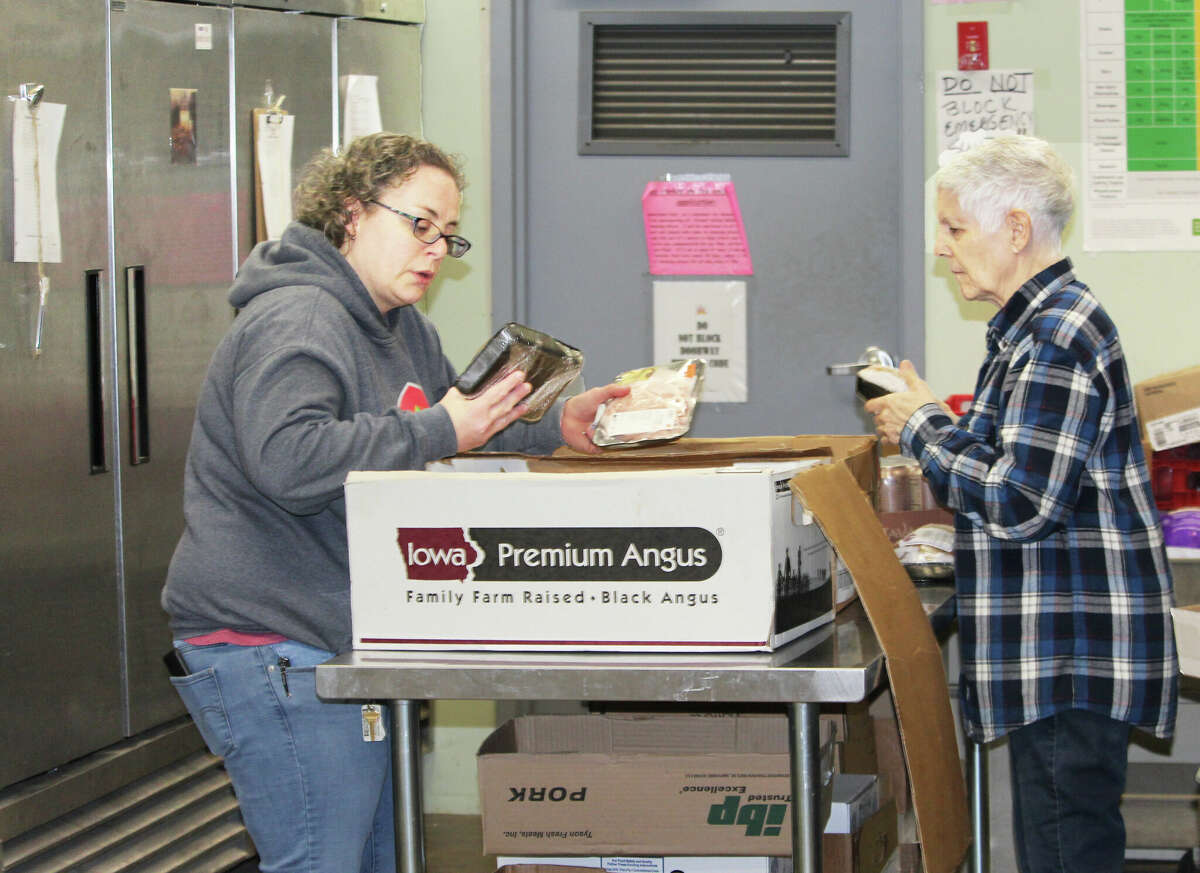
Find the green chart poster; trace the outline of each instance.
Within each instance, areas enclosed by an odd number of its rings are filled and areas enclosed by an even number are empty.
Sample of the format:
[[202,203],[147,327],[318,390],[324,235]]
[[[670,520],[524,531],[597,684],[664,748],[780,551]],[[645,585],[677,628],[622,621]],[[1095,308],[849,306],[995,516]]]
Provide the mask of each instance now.
[[1085,250],[1200,250],[1200,155],[1197,116],[1198,79],[1196,61],[1200,0],[1082,0],[1085,160],[1083,195],[1084,241]]

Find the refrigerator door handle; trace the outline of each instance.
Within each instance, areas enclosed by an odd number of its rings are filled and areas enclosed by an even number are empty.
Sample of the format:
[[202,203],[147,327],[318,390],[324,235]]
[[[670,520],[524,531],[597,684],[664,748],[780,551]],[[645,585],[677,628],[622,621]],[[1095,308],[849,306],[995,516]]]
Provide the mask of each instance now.
[[102,294],[102,270],[88,270],[84,272],[85,294],[85,306],[87,375],[86,379],[89,440],[89,465],[91,475],[109,472],[105,437],[105,424],[106,416],[103,383]]
[[148,397],[148,377],[145,316],[145,269],[143,265],[126,267],[125,271],[128,338],[128,365],[130,444],[131,463],[135,465],[148,462],[150,458],[150,443]]

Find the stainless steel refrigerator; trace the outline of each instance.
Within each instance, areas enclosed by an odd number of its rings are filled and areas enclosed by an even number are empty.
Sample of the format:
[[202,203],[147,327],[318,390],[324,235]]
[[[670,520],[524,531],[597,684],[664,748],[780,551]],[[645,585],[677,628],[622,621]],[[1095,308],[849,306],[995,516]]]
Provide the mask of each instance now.
[[[29,815],[13,816],[4,802],[105,750],[129,747],[186,718],[161,663],[171,639],[158,596],[182,522],[183,467],[197,394],[211,351],[234,317],[225,297],[235,271],[254,243],[252,116],[268,83],[294,117],[293,177],[317,149],[339,143],[339,78],[351,73],[376,76],[383,127],[420,133],[419,0],[368,5],[358,0],[259,0],[254,7],[155,0],[1,0],[0,70],[7,99],[0,108],[0,144],[8,153],[0,221],[0,490],[0,702],[0,862],[12,834],[121,781],[114,777],[66,792]],[[38,117],[64,105],[58,150],[37,167],[41,187],[56,186],[61,256],[16,261],[14,238],[29,235],[28,212],[14,209],[30,174],[15,170],[14,107],[23,102]],[[163,763],[165,755],[145,756],[144,770]]]

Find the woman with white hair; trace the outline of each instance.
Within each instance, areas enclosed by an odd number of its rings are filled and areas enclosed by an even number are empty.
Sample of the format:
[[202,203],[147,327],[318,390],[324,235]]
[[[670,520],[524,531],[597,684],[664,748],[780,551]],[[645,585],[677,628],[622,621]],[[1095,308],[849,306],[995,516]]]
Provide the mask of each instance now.
[[969,411],[956,421],[906,360],[900,367],[908,389],[867,402],[880,434],[917,460],[936,497],[955,513],[955,567],[962,662],[961,702],[968,733],[980,743],[1007,736],[1011,755],[1014,836],[1021,871],[1121,871],[1126,837],[1119,805],[1125,782],[1128,737],[1133,726],[1167,738],[1173,733],[1177,693],[1177,666],[1170,619],[1172,583],[1141,444],[1133,394],[1116,327],[1060,249],[1063,231],[1072,214],[1071,169],[1046,142],[1027,136],[1002,136],[957,155],[936,173],[938,231],[935,253],[946,260],[966,300],[986,300],[1000,309],[988,323],[987,348]]

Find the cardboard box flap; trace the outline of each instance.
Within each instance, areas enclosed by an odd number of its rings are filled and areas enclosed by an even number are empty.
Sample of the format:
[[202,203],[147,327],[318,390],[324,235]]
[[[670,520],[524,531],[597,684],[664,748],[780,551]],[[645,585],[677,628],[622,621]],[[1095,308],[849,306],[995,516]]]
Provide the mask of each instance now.
[[617,754],[630,754],[651,753],[658,754],[678,752],[692,754],[704,751],[727,751],[736,749],[736,723],[729,719],[713,719],[693,718],[685,717],[668,719],[666,723],[661,720],[626,718],[608,720],[612,736],[612,751]]
[[868,502],[845,499],[855,488],[855,479],[842,464],[818,465],[797,474],[791,481],[791,487],[814,517],[851,571],[866,612],[887,659],[889,677],[910,777],[915,816],[927,873],[954,873],[965,857],[970,839],[965,783],[958,755],[958,745],[940,649],[913,583],[895,556],[892,547]]
[[516,752],[517,746],[515,720],[509,720],[492,731],[483,741],[477,751],[477,756]]
[[564,447],[557,450],[552,457],[568,457],[605,462],[612,460],[635,461],[653,461],[678,460],[689,463],[696,458],[738,460],[761,457],[788,458],[809,454],[813,455],[826,454],[835,458],[842,458],[873,438],[866,436],[805,435],[779,435],[729,438],[683,438],[665,443],[609,450],[599,455],[584,454]]
[[544,715],[518,719],[515,737],[517,752],[542,754],[573,753],[607,754],[614,750],[610,727],[604,721],[589,715]]
[[734,438],[684,438],[664,444],[610,450],[598,455],[587,455],[565,447],[558,450],[549,458],[529,458],[529,469],[538,472],[585,472],[598,470],[617,471],[667,467],[703,467],[720,466],[750,460],[782,460],[802,458],[827,458],[848,463],[861,489],[871,494],[877,477],[877,459],[874,452],[875,438],[868,435],[795,435]]
[[1189,676],[1200,676],[1200,605],[1174,606],[1171,610],[1180,673]]
[[[602,715],[617,724],[622,720],[635,720],[643,723],[642,731],[652,731],[655,735],[653,753],[660,753],[665,743],[656,737],[661,734],[664,719],[690,719],[701,726],[695,735],[695,752],[703,754],[716,748],[741,754],[789,754],[790,730],[786,714],[782,709],[753,711],[745,704],[730,705],[737,707],[724,711],[714,711],[711,704],[702,704],[702,709],[693,712],[664,709],[650,709],[638,704],[634,709],[607,709]],[[838,741],[833,724],[822,718],[819,729],[819,742]],[[672,729],[668,744],[672,748],[677,747],[676,732]],[[625,728],[615,727],[616,732]]]
[[[682,755],[736,753],[788,754],[788,722],[784,715],[741,715],[728,717],[691,715],[665,716],[655,714],[646,716],[585,714],[581,715],[531,715],[510,721],[487,738],[478,750],[480,755],[502,753],[537,754],[557,754]],[[829,731],[822,725],[822,739]]]

